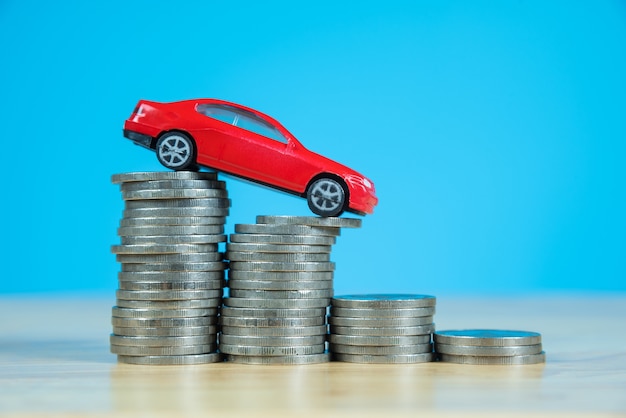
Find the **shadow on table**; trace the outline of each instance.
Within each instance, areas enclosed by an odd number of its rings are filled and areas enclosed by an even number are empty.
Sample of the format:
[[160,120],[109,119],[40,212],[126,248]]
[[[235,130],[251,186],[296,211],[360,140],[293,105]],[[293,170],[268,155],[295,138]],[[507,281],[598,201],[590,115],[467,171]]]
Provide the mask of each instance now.
[[42,340],[26,340],[22,339],[16,340],[4,340],[0,339],[0,363],[33,363],[41,361],[49,363],[52,362],[65,362],[114,363],[116,360],[114,355],[110,354],[108,341],[88,340],[52,340],[48,339]]

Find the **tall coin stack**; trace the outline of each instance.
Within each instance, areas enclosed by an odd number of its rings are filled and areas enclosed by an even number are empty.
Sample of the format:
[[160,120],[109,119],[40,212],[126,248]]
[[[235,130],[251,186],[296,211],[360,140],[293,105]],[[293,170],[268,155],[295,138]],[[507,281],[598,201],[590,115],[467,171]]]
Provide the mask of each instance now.
[[475,329],[467,330],[451,330],[439,331],[434,334],[435,350],[440,361],[465,364],[492,365],[514,365],[535,364],[545,362],[545,353],[542,348],[541,334],[534,332],[510,330]]
[[435,359],[431,337],[434,330],[433,316],[435,312],[436,297],[427,295],[395,294],[347,295],[332,298],[329,320],[330,325],[329,348],[334,360],[357,363],[416,363],[429,362]]
[[112,353],[117,354],[120,362],[138,364],[196,364],[220,361],[222,357],[217,352],[218,310],[221,304],[225,269],[227,265],[218,249],[218,243],[225,241],[224,224],[230,205],[224,182],[217,181],[216,173],[181,172],[141,172],[112,175],[112,182],[120,185],[125,208],[118,232],[122,243],[111,247],[122,267],[118,276],[117,305],[112,308],[113,333],[110,338]]
[[342,227],[361,227],[360,219],[287,216],[257,216],[257,224],[237,224],[227,247],[227,257],[230,261],[229,280],[229,297],[224,299],[221,316],[220,352],[227,354],[227,361],[250,364],[308,364],[326,362],[331,358],[325,349],[327,332],[326,311],[333,293],[333,274],[335,266],[330,260],[331,249]]

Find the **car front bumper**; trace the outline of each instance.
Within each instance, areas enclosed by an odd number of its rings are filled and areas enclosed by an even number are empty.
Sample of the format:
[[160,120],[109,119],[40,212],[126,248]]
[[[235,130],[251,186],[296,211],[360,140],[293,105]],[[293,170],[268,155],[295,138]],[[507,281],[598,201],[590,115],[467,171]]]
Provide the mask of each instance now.
[[375,195],[367,193],[362,195],[358,196],[351,195],[349,206],[348,210],[355,213],[363,215],[364,214],[373,214],[374,208],[378,203],[378,199]]

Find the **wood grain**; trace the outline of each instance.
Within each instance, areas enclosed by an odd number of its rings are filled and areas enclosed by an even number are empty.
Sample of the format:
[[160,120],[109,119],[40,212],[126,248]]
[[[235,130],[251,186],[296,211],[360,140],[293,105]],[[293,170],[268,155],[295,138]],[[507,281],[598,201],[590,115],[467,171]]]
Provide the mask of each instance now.
[[541,331],[548,358],[547,364],[526,366],[477,366],[436,363],[409,365],[369,365],[338,363],[298,366],[256,366],[225,363],[196,366],[141,366],[117,364],[115,356],[109,353],[110,313],[113,297],[76,296],[4,297],[0,301],[0,415],[5,416],[207,416],[263,416],[282,417],[356,416],[363,417],[420,416],[437,417],[460,416],[590,416],[626,416],[626,296],[493,298],[439,298],[435,317],[438,329],[467,328],[499,328]]

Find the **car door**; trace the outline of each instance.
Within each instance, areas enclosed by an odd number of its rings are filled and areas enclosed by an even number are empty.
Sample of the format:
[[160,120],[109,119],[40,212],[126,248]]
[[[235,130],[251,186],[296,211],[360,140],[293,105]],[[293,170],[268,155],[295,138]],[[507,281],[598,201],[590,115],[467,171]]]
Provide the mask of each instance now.
[[221,164],[223,151],[226,147],[231,145],[233,136],[237,135],[238,130],[233,124],[237,115],[230,106],[226,106],[218,104],[196,104],[196,111],[201,123],[198,125],[202,126],[192,133],[196,140],[197,148],[197,160],[199,164],[212,167],[219,169],[224,169]]
[[285,136],[270,123],[247,111],[238,110],[233,124],[240,132],[223,151],[221,163],[225,170],[265,183],[290,190],[299,191],[300,187],[290,174],[300,169],[301,162],[293,152],[293,146]]

